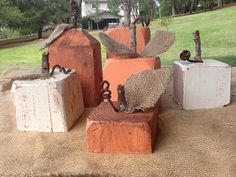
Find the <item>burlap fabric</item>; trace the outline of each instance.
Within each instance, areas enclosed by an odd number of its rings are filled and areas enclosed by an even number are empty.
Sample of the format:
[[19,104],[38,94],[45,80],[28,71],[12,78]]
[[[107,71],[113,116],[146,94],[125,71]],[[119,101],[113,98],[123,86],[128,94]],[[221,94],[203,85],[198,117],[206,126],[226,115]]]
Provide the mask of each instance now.
[[65,23],[58,25],[47,39],[43,41],[41,45],[40,50],[44,49],[50,45],[48,44],[50,44],[63,34],[64,32],[72,28],[74,26],[71,24],[63,24]]
[[175,34],[170,32],[164,31],[162,31],[158,30],[151,39],[145,47],[141,54],[142,57],[155,57],[157,55],[165,52],[168,51],[171,46],[175,41]]
[[154,57],[157,55],[165,52],[168,51],[171,46],[175,41],[175,34],[170,32],[164,31],[160,31],[158,30],[151,39],[145,47],[140,55],[140,56],[136,53],[135,53],[130,49],[124,45],[118,42],[111,38],[106,34],[102,32],[100,33],[99,34],[100,39],[104,46],[106,47],[107,51],[108,52],[121,57],[127,57],[131,58],[138,57]]
[[236,90],[236,68],[233,69],[232,92],[232,101],[229,106],[222,108],[206,110],[186,111],[179,109],[172,99],[172,86],[171,82],[162,98],[162,111],[160,114],[160,131],[158,135],[154,153],[147,155],[123,154],[100,154],[87,152],[86,145],[86,139],[85,128],[86,118],[93,109],[87,109],[83,115],[69,133],[38,133],[20,132],[16,130],[14,111],[9,92],[0,93],[0,176],[23,176],[29,174],[28,176],[84,176],[84,174],[94,174],[94,176],[106,176],[137,177],[151,177],[155,176],[166,177],[173,177],[177,176],[182,177],[234,177],[236,173]]
[[99,37],[102,43],[106,48],[107,52],[112,53],[114,55],[121,56],[119,57],[133,58],[138,57],[138,54],[134,52],[130,49],[124,45],[118,42],[111,38],[106,34],[102,32],[100,34],[99,32]]
[[144,111],[155,106],[162,93],[165,91],[170,75],[171,72],[169,68],[160,68],[162,69],[152,70],[146,70],[136,74],[131,75],[126,81],[125,86],[125,95],[127,103],[126,113],[127,112]]

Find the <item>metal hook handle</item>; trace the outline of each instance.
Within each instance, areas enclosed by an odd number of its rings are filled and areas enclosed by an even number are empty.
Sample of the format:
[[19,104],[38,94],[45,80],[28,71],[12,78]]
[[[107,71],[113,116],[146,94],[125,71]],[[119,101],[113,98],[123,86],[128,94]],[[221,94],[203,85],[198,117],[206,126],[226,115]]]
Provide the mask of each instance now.
[[101,92],[103,100],[107,100],[112,107],[115,112],[118,112],[118,110],[114,105],[111,100],[111,91],[109,90],[110,84],[108,81],[104,80],[100,85],[101,87]]

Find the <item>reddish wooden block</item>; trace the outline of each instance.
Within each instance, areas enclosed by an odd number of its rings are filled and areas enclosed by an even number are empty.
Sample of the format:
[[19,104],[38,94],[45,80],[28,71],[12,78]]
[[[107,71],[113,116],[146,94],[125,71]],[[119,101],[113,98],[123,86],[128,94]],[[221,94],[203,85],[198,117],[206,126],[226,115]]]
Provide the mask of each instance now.
[[[130,48],[130,35],[129,28],[122,27],[118,27],[116,28],[111,28],[107,30],[107,32],[108,36],[117,41],[125,45]],[[151,34],[150,29],[147,27],[137,27],[136,30],[136,34],[137,48],[136,48],[138,53],[140,54],[148,42],[149,42]],[[107,58],[111,58],[116,56],[109,53],[107,54]]]
[[86,130],[87,132],[87,143],[89,152],[99,152],[122,153],[141,153],[145,154],[148,153],[152,153],[154,145],[159,122],[158,117],[158,112],[156,108],[148,112],[142,113],[141,112],[129,114],[125,113],[119,113],[115,112],[107,102],[105,102],[100,104],[93,113],[88,117]]
[[159,58],[134,58],[122,59],[116,58],[112,58],[108,60],[107,60],[103,69],[103,79],[109,81],[110,85],[110,89],[112,92],[112,96],[111,100],[113,101],[117,101],[117,96],[118,98],[117,91],[117,86],[120,84],[124,84],[130,75],[146,70],[151,69],[155,69],[160,68],[161,64]]
[[49,59],[51,67],[57,64],[67,68],[74,68],[80,78],[85,106],[89,107],[98,106],[101,102],[100,84],[102,81],[102,71],[101,56],[100,43],[93,37],[84,30],[76,29],[72,29],[67,31],[61,36],[52,43],[49,47]]

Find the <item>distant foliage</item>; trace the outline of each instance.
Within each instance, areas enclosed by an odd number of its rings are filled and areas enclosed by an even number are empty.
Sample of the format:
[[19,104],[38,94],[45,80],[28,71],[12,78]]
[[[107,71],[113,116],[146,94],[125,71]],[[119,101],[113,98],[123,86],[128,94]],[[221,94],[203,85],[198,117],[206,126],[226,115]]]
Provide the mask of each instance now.
[[160,4],[159,9],[159,16],[166,16],[182,14],[186,13],[190,13],[196,12],[200,10],[212,10],[214,6],[215,7],[218,6],[220,7],[230,3],[236,2],[236,0],[155,0]]
[[9,28],[4,27],[0,29],[0,39],[8,38],[12,38],[20,36],[20,35],[19,31],[13,29],[9,29]]
[[121,2],[121,0],[109,0],[108,3],[108,7],[111,12],[116,15],[119,14],[120,10]]
[[88,18],[84,17],[83,19],[82,17],[81,23],[81,27],[84,29],[88,29]]
[[99,30],[99,26],[98,23],[102,20],[100,16],[99,9],[99,4],[98,0],[96,0],[96,8],[95,15],[92,17],[91,18],[94,22],[94,24],[95,22],[97,26],[97,30]]
[[50,25],[54,26],[59,23],[61,23],[61,19],[66,16],[70,16],[69,5],[70,1],[66,0],[38,0],[0,0],[0,27],[5,27],[17,30],[23,34],[38,33],[39,37],[41,37],[42,33],[43,26]]
[[172,16],[167,16],[169,17],[161,17],[160,20],[160,24],[165,27],[168,32],[168,27],[169,25],[172,21]]

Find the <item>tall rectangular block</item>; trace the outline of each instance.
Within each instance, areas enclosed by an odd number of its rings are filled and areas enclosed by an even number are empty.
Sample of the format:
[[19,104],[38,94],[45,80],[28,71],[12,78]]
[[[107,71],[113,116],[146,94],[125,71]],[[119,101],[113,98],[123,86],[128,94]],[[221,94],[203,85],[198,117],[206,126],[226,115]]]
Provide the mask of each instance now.
[[202,63],[192,63],[185,61],[178,61],[174,62],[174,97],[178,104],[179,104],[186,110],[202,109],[206,108],[206,109],[210,108],[221,107],[230,103],[230,98],[231,76],[231,67],[227,64],[214,60],[207,59]]
[[76,73],[74,71],[66,75],[65,74],[56,72],[52,78],[44,80],[39,79],[33,80],[28,80],[16,81],[13,83],[11,91],[16,109],[16,116],[17,126],[19,130],[24,131],[56,132],[67,132],[77,120],[84,111],[84,106],[82,94],[82,90],[80,85],[80,81]]
[[102,73],[102,69],[101,52],[100,45],[99,41],[92,36],[84,30],[78,29],[73,28],[65,32],[58,38],[49,46],[49,61],[51,67],[58,64],[64,67],[74,69],[77,73],[80,79],[83,93],[84,102],[86,107],[93,107],[99,105],[102,101],[100,89],[100,84],[103,80]]

